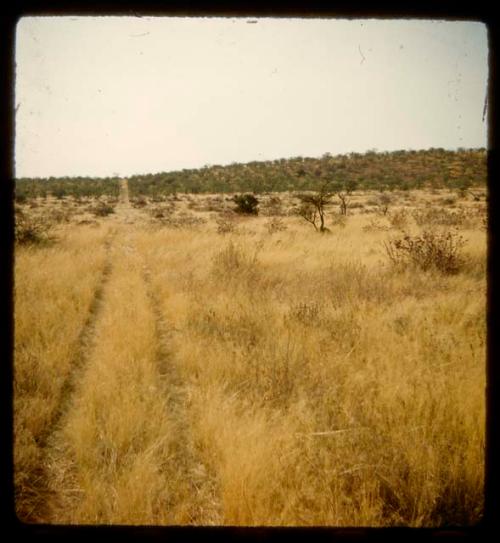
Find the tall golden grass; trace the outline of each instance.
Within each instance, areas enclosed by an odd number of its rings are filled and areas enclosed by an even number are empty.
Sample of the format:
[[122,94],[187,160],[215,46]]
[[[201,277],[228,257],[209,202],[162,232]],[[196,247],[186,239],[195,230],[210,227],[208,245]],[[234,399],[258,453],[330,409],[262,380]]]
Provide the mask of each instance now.
[[[50,483],[47,520],[72,523],[368,526],[472,524],[480,520],[483,507],[485,394],[485,232],[478,228],[465,230],[465,266],[455,276],[414,269],[399,270],[391,266],[384,253],[385,230],[364,230],[370,215],[357,214],[330,235],[319,235],[297,218],[284,218],[288,229],[269,234],[265,217],[247,219],[234,234],[218,235],[215,221],[197,229],[173,229],[144,224],[119,224],[110,255],[112,268],[95,321],[95,335],[72,398],[45,449]],[[17,333],[16,369],[19,375],[33,376],[38,388],[41,372],[34,373],[21,349],[27,337],[43,353],[53,344],[42,336],[58,309],[48,302],[68,294],[68,285],[53,282],[56,263],[46,248],[19,257],[15,279],[25,301],[16,305],[16,321],[26,323],[25,334]],[[16,420],[34,424],[24,406],[32,396],[31,389],[17,389]],[[80,227],[64,241],[70,247],[81,234],[101,252],[104,245]],[[43,318],[27,326],[29,310],[47,304]],[[31,288],[42,269],[51,293]],[[16,463],[22,467],[28,444],[18,440]],[[86,279],[73,259],[74,289]],[[62,356],[47,365],[52,374]],[[84,317],[73,324],[81,328]]]
[[105,240],[110,236],[109,228],[104,227],[99,229],[84,227],[78,229],[70,228],[65,230],[58,243],[41,248],[35,247],[17,248],[15,258],[15,356],[14,411],[16,508],[22,518],[36,518],[46,498],[42,490],[43,468],[43,451],[47,437],[56,418],[63,399],[62,395],[73,367],[79,363],[82,355],[82,334],[105,268],[106,260]]

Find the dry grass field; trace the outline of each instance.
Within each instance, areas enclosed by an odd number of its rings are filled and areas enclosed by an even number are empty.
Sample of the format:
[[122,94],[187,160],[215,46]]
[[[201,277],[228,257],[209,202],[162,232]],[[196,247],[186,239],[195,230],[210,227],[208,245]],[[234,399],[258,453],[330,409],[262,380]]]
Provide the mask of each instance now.
[[[460,198],[444,190],[394,192],[387,210],[375,192],[355,191],[346,217],[339,216],[337,203],[326,211],[330,233],[321,234],[292,211],[298,203],[287,193],[262,196],[259,216],[234,215],[226,195],[176,195],[157,202],[129,197],[124,183],[120,201],[76,202],[69,198],[32,201],[21,206],[24,216],[39,221],[51,219],[40,242],[17,244],[15,267],[15,464],[16,506],[19,519],[30,522],[85,524],[283,526],[419,526],[468,525],[480,521],[483,509],[485,414],[486,266],[485,199]],[[457,254],[452,266],[439,266],[446,255],[433,252],[430,265],[424,267],[424,252],[397,252],[405,236],[414,244],[439,243]]]

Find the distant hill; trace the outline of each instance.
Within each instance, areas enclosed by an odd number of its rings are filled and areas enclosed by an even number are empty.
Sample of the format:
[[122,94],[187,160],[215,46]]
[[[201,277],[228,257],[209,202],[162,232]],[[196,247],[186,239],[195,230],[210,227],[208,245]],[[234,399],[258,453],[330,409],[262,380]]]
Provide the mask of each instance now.
[[148,195],[177,192],[203,193],[212,192],[256,192],[312,190],[327,180],[346,182],[356,181],[358,188],[387,189],[405,189],[427,187],[442,187],[457,188],[468,186],[486,185],[487,180],[486,149],[463,149],[456,151],[447,151],[443,149],[431,149],[421,151],[367,152],[363,154],[355,153],[333,156],[327,153],[320,158],[308,158],[298,157],[269,161],[251,162],[243,164],[235,163],[225,166],[207,166],[203,168],[134,176],[128,179],[131,193]]
[[[159,195],[179,192],[194,193],[269,192],[313,190],[327,181],[356,183],[358,188],[384,190],[435,187],[462,188],[487,184],[486,149],[460,149],[456,151],[448,151],[440,148],[416,151],[406,151],[353,153],[333,156],[327,153],[320,158],[293,157],[267,161],[255,161],[243,164],[235,163],[224,166],[206,166],[202,168],[133,176],[129,178],[129,188],[131,196],[144,195]],[[119,189],[119,178],[68,177],[64,178],[34,179],[24,178],[16,180],[16,192],[19,197],[42,196],[48,193],[61,197],[70,194],[80,196],[105,194],[117,196]]]

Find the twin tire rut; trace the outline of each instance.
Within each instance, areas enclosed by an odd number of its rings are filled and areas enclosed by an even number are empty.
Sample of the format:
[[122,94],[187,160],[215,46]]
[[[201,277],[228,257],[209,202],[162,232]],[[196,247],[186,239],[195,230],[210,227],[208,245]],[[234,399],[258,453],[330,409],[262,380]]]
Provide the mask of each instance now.
[[112,236],[104,242],[106,247],[106,258],[101,276],[91,301],[87,317],[80,332],[77,342],[76,354],[72,361],[72,368],[65,380],[60,390],[58,406],[45,430],[38,440],[38,446],[42,452],[39,477],[37,479],[36,491],[41,498],[37,509],[24,520],[36,522],[50,522],[52,503],[54,498],[52,461],[54,445],[58,431],[62,425],[64,416],[71,407],[71,402],[81,376],[86,367],[92,347],[92,341],[102,308],[105,289],[109,281],[112,269],[111,247],[112,243]]
[[[155,320],[155,329],[157,340],[156,362],[160,378],[166,383],[168,390],[168,408],[175,425],[176,437],[175,448],[173,452],[173,461],[185,484],[185,494],[175,497],[179,503],[171,503],[174,509],[184,508],[183,523],[194,525],[216,524],[221,516],[219,494],[215,477],[209,473],[203,462],[194,442],[189,420],[188,405],[188,399],[185,385],[171,358],[168,339],[169,331],[161,310],[160,302],[153,289],[150,270],[145,268],[144,274],[147,290]],[[188,507],[180,503],[188,497]]]
[[[175,479],[181,483],[179,494],[171,493],[168,502],[163,506],[173,512],[166,517],[174,519],[173,524],[214,524],[220,516],[218,508],[217,490],[214,478],[209,476],[196,450],[190,430],[188,403],[185,386],[173,363],[168,344],[168,328],[163,317],[160,301],[155,294],[149,269],[144,265],[142,278],[147,296],[147,301],[154,323],[156,371],[161,390],[166,392],[166,403],[173,433],[167,470],[163,475],[168,482],[170,475],[175,473]],[[82,490],[67,488],[73,486],[72,478],[66,475],[78,469],[77,461],[69,456],[64,441],[64,428],[73,411],[78,408],[75,402],[83,376],[92,370],[92,359],[96,345],[96,335],[101,325],[102,315],[107,302],[107,291],[119,271],[113,257],[113,251],[118,241],[128,250],[136,251],[127,239],[118,240],[120,234],[116,231],[112,239],[108,241],[108,256],[85,323],[80,334],[78,351],[71,373],[62,387],[59,406],[41,442],[43,457],[41,495],[48,496],[32,521],[49,523],[66,522],[69,518],[64,510],[78,504]],[[122,188],[121,201],[128,208],[128,192],[125,184]],[[119,521],[112,518],[104,518],[102,522],[112,524]],[[123,225],[121,235],[127,237],[127,226]],[[151,524],[156,524],[156,518],[151,518]],[[166,437],[159,435],[158,440]]]

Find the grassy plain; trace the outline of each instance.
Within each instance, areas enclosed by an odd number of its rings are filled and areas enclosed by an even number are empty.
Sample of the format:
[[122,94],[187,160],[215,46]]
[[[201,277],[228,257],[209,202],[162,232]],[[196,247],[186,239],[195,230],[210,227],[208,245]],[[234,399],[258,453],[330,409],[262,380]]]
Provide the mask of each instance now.
[[[16,248],[15,455],[17,510],[21,520],[81,524],[316,525],[337,526],[438,526],[479,522],[483,510],[485,394],[486,278],[485,203],[438,190],[394,193],[386,215],[375,192],[359,191],[353,195],[348,216],[341,221],[335,205],[326,214],[331,234],[319,234],[292,211],[297,203],[290,193],[263,196],[259,217],[236,216],[226,195],[183,195],[128,201],[123,187],[121,200],[110,215],[100,216],[70,199],[37,201],[36,206],[24,205],[25,213],[44,218],[62,209],[74,210],[50,229],[54,240]],[[407,233],[458,229],[465,242],[459,273],[447,274],[414,266],[396,267],[387,257],[384,242]]]

